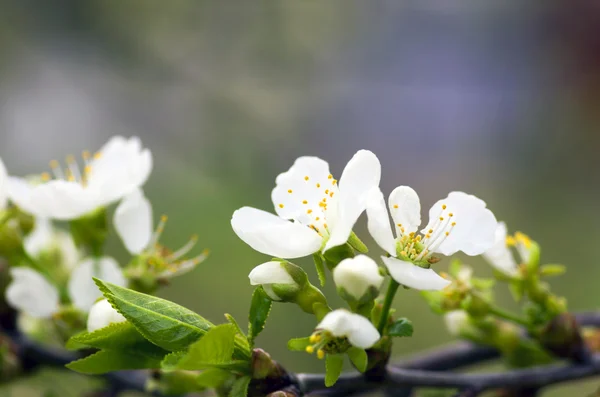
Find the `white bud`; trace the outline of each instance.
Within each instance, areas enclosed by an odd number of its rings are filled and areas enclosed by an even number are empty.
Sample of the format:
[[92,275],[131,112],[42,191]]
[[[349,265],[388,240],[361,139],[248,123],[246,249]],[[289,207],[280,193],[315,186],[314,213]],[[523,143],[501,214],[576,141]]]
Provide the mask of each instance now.
[[468,325],[469,321],[469,314],[462,310],[454,310],[456,311],[451,311],[445,314],[444,319],[446,327],[451,335],[455,337],[461,336],[462,330]]
[[273,284],[282,285],[288,285],[294,288],[298,288],[300,287],[289,273],[285,266],[285,262],[275,261],[271,261],[262,264],[256,267],[250,272],[249,277],[251,285],[262,285],[264,290],[270,298],[276,301],[284,300],[273,289]]
[[356,300],[360,300],[368,291],[371,288],[379,289],[385,278],[379,273],[379,268],[374,260],[364,255],[360,255],[353,258],[344,259],[337,265],[333,271],[333,278],[338,288],[342,288]]
[[127,321],[125,317],[115,310],[105,298],[95,303],[90,310],[87,322],[87,326],[88,332],[92,332],[98,329],[100,329],[114,323],[118,323]]

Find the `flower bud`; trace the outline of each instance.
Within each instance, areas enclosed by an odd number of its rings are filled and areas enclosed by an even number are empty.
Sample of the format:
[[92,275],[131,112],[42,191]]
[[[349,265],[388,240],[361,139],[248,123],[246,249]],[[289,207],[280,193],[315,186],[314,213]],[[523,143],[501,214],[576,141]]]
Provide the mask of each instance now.
[[373,300],[376,296],[380,287],[384,280],[375,261],[364,255],[356,256],[358,257],[345,259],[339,263],[333,271],[333,277],[341,296],[350,298],[359,301],[364,298]]
[[455,310],[449,312],[444,315],[444,320],[446,327],[448,331],[452,336],[457,337],[462,336],[464,330],[469,324],[469,317],[468,313],[462,310]]
[[285,261],[271,261],[262,264],[256,267],[250,272],[249,277],[251,285],[262,285],[264,290],[271,299],[275,301],[293,301],[300,290],[307,281],[307,277],[303,270],[297,266]]
[[89,333],[114,323],[118,323],[127,321],[125,317],[115,310],[106,299],[102,299],[94,304],[90,310],[87,322],[87,327]]

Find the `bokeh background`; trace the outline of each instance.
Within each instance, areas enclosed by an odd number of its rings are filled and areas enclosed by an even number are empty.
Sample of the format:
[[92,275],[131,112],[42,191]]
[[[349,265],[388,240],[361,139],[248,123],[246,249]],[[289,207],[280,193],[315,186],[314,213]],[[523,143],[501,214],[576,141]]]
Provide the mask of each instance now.
[[[596,246],[600,238],[600,155],[600,6],[584,0],[557,0],[544,2],[444,0],[367,1],[335,0],[228,1],[88,0],[0,0],[0,155],[14,175],[47,171],[49,160],[96,149],[113,134],[138,135],[154,153],[155,169],[145,188],[157,215],[167,214],[170,218],[162,241],[176,248],[192,234],[198,234],[201,248],[211,248],[211,257],[190,275],[174,281],[161,295],[196,310],[217,323],[226,311],[239,319],[245,319],[252,289],[246,276],[254,266],[268,259],[237,240],[228,223],[233,210],[245,204],[271,210],[270,192],[277,174],[287,169],[296,157],[309,154],[326,158],[336,176],[357,149],[374,150],[382,161],[384,193],[403,183],[419,191],[424,209],[454,189],[477,194],[514,230],[523,230],[543,245],[543,261],[568,265],[568,274],[552,285],[556,292],[568,296],[573,311],[600,308]],[[323,366],[313,356],[285,351],[287,338],[308,335],[313,321],[293,305],[276,305],[259,344],[292,370],[320,372]],[[395,353],[402,356],[450,341],[440,319],[432,314],[415,291],[399,293],[394,307],[415,322],[415,337],[396,342]],[[560,387],[547,396],[586,396],[598,387],[597,383]],[[11,395],[41,395],[43,388],[22,382]],[[487,266],[479,258],[469,259],[479,273],[490,274]],[[127,258],[118,241],[111,241],[110,248],[118,258]],[[499,290],[500,299],[510,305],[509,294]],[[315,282],[310,262],[303,262]],[[51,395],[69,395],[65,388]],[[48,377],[40,383],[53,388]],[[363,218],[358,230],[364,232]]]

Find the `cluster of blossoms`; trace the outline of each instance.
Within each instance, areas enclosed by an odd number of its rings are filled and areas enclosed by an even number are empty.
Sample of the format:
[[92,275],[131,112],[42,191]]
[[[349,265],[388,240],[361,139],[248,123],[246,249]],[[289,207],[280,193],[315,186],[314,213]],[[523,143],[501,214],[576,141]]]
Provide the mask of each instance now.
[[[190,270],[202,260],[206,253],[190,259],[183,258],[194,246],[195,238],[174,253],[158,243],[166,218],[154,230],[152,208],[142,189],[152,170],[152,156],[137,137],[127,138],[115,136],[94,154],[84,151],[79,165],[74,156],[67,156],[64,168],[56,159],[50,162],[51,173],[45,172],[25,178],[9,175],[5,165],[0,158],[0,257],[4,257],[10,266],[11,280],[5,291],[6,302],[21,313],[22,320],[43,319],[51,320],[66,330],[67,336],[87,326],[88,331],[126,320],[105,301],[97,301],[102,295],[93,280],[93,276],[120,286],[137,286],[139,290],[152,291],[162,282],[173,276]],[[106,211],[116,202],[111,224],[133,259],[123,267],[112,257],[103,254],[103,245],[110,229]]]

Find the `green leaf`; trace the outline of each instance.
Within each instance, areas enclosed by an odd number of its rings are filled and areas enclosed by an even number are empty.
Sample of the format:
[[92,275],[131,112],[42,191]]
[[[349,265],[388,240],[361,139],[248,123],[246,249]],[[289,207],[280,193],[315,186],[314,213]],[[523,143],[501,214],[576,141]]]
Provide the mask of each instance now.
[[412,336],[413,332],[413,324],[409,319],[405,318],[399,318],[390,325],[388,332],[390,336],[401,337],[407,337]]
[[254,345],[254,340],[263,330],[272,306],[272,302],[264,291],[262,287],[257,287],[252,296],[251,305],[249,313],[248,342],[252,345]]
[[151,358],[133,351],[103,350],[79,360],[73,361],[65,366],[74,371],[86,374],[102,374],[119,370],[152,369],[160,368],[160,364],[161,360],[156,358]]
[[564,265],[558,264],[545,264],[547,265],[542,265],[540,269],[540,275],[544,277],[560,276],[566,272],[566,268]]
[[229,397],[247,397],[248,393],[248,387],[251,380],[251,376],[245,376],[238,379],[234,382],[231,390],[229,394]]
[[[235,336],[237,331],[232,324],[223,324],[212,328],[199,340],[190,346],[187,353],[181,354],[179,358],[175,355],[170,355],[163,363],[172,363],[177,360],[174,368],[184,370],[199,370],[211,367],[226,368],[233,366],[237,367],[244,362],[237,362],[232,359],[235,345]],[[244,367],[248,367],[247,363]]]
[[225,313],[225,316],[228,321],[235,327],[239,335],[243,336],[245,338],[247,337],[237,322],[231,314]]
[[[246,335],[232,315],[226,313],[225,316],[230,323],[235,327],[237,332],[236,337],[236,346],[240,347],[243,352],[250,352],[250,345],[248,339]],[[240,357],[245,358],[249,357],[249,353],[247,354],[245,353]]]
[[318,276],[320,284],[323,288],[326,282],[326,273],[324,259],[321,253],[316,253],[314,254],[313,255],[313,259]]
[[289,340],[287,344],[288,349],[292,351],[305,351],[307,346],[311,345],[310,341],[310,337],[304,337],[302,338],[294,338]]
[[124,316],[131,322],[144,337],[153,343],[169,351],[174,351],[183,349],[197,340],[214,325],[194,312],[172,302],[152,296],[141,293],[94,278],[94,280],[108,301]]
[[200,387],[207,388],[211,388],[215,389],[222,386],[232,375],[229,371],[224,370],[216,368],[209,368],[202,372],[197,376],[197,382]]
[[352,232],[348,240],[348,244],[353,248],[360,253],[361,253],[365,254],[369,252],[368,248],[358,237],[354,232]]
[[350,359],[353,364],[359,372],[363,373],[367,370],[368,358],[367,354],[365,350],[355,347],[351,347],[347,352]]
[[326,370],[325,383],[326,387],[331,387],[336,383],[342,372],[343,364],[343,355],[335,354],[327,354],[326,359]]

